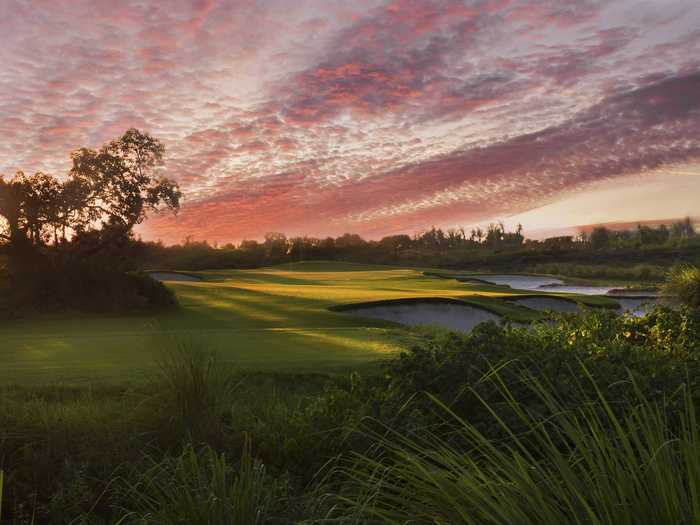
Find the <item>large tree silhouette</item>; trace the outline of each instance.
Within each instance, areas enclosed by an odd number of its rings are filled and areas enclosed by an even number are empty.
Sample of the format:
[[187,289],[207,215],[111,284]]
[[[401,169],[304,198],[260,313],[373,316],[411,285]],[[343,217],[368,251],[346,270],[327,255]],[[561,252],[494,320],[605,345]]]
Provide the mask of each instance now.
[[174,304],[174,298],[166,288],[147,277],[130,273],[136,266],[131,253],[133,228],[144,220],[149,212],[160,210],[178,211],[181,194],[176,183],[162,176],[164,147],[158,140],[135,129],[130,130],[97,150],[84,148],[71,153],[72,168],[62,180],[40,172],[29,176],[21,172],[8,179],[0,176],[0,246],[7,257],[0,280],[0,315],[14,315],[23,310],[82,309],[94,311],[129,311],[142,308],[166,307]]
[[12,249],[31,247],[36,249],[65,242],[87,232],[101,232],[100,242],[92,245],[91,250],[98,250],[118,236],[129,236],[135,225],[142,222],[150,211],[166,209],[177,211],[181,195],[175,182],[159,176],[163,161],[164,147],[157,139],[135,129],[130,129],[119,138],[108,143],[98,150],[83,148],[71,154],[73,165],[66,179],[62,181],[43,173],[28,176],[20,172],[7,181],[0,175],[0,215],[4,220],[4,227],[0,234],[0,239]]

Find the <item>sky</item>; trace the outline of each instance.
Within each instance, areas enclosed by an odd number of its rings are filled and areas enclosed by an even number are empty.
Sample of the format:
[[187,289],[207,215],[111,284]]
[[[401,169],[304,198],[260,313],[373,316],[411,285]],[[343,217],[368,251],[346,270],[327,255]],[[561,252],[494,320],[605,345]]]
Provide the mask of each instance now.
[[552,233],[591,223],[667,219],[700,213],[700,0],[689,0],[0,0],[0,173],[45,171],[62,177],[70,167],[69,151],[82,147],[97,147],[133,126],[159,138],[167,148],[164,175],[177,181],[185,195],[180,213],[154,215],[138,228],[143,238],[175,243],[187,237],[221,243],[257,238],[272,230],[292,235],[326,236],[352,232],[371,238],[438,227],[468,226],[501,219],[508,224],[523,223],[527,234]]

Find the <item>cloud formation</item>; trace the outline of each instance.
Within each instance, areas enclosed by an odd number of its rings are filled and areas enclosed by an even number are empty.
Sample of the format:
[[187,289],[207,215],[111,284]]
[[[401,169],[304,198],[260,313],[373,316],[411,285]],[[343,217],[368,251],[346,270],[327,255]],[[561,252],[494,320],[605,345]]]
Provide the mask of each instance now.
[[144,226],[143,235],[175,243],[188,235],[223,242],[261,236],[267,231],[322,235],[353,231],[372,236],[513,215],[555,201],[563,192],[584,191],[587,183],[697,162],[700,158],[700,3],[684,0],[662,5],[652,0],[366,0],[350,3],[339,0],[262,1],[220,0],[175,0],[168,2],[89,0],[5,0],[0,6],[0,173],[41,170],[59,174],[67,169],[69,151],[82,146],[97,146],[133,126],[149,131],[166,143],[168,175],[179,181],[187,197],[179,217],[155,217]]

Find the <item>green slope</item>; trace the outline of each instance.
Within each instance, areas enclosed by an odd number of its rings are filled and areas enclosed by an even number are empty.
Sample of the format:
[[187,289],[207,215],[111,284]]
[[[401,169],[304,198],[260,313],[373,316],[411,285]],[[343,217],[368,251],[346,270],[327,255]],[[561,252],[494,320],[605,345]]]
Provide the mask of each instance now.
[[124,317],[71,316],[28,319],[0,323],[0,382],[71,380],[132,379],[153,365],[159,348],[172,343],[173,338],[194,338],[207,340],[228,359],[246,367],[274,369],[325,369],[366,363],[401,349],[405,343],[406,331],[389,322],[359,317],[328,309],[338,305],[395,299],[438,297],[458,299],[488,309],[517,321],[527,321],[540,317],[538,313],[503,300],[519,292],[480,283],[466,283],[424,275],[422,270],[325,262],[309,262],[262,269],[196,272],[204,281],[167,283],[177,294],[181,307],[177,312],[150,316]]

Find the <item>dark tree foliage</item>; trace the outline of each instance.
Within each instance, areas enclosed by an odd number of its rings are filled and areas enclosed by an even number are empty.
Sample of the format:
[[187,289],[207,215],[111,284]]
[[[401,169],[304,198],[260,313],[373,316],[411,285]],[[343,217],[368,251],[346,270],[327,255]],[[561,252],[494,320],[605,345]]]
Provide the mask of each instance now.
[[113,233],[120,230],[122,234],[128,235],[136,225],[142,222],[148,212],[163,209],[178,210],[181,195],[176,184],[165,178],[159,178],[157,170],[163,163],[164,147],[158,140],[135,129],[130,129],[119,138],[108,143],[98,150],[83,148],[71,154],[73,165],[66,180],[62,181],[40,172],[30,177],[20,172],[7,181],[0,176],[0,214],[6,223],[2,238],[11,245],[27,240],[36,247],[65,242],[78,234],[109,229]]
[[40,172],[30,176],[20,172],[8,180],[0,175],[0,243],[8,259],[6,284],[8,303],[5,308],[84,308],[106,310],[118,310],[155,303],[160,306],[173,303],[172,296],[162,287],[143,284],[143,278],[125,277],[127,271],[131,269],[128,254],[134,226],[142,222],[149,212],[160,210],[178,211],[181,194],[176,183],[161,176],[164,148],[160,141],[135,129],[131,129],[98,150],[83,148],[71,154],[73,165],[66,178],[62,180]]
[[607,228],[603,227],[595,227],[591,233],[590,238],[590,242],[594,249],[601,249],[607,247],[610,241],[610,232]]
[[509,232],[502,223],[491,224],[485,231],[475,227],[468,235],[463,228],[444,229],[433,227],[412,236],[403,234],[387,236],[379,240],[367,240],[355,234],[347,233],[335,238],[288,237],[282,233],[267,233],[262,242],[251,240],[215,246],[188,238],[181,244],[167,247],[158,242],[138,243],[139,263],[142,268],[178,269],[249,268],[309,260],[333,260],[360,263],[444,268],[464,270],[548,273],[583,278],[603,278],[641,281],[646,283],[663,281],[667,269],[679,262],[694,262],[700,260],[700,236],[696,235],[690,218],[665,226],[641,226],[635,230],[614,230],[599,226],[591,235],[584,232],[576,236],[553,237],[542,241],[526,239],[521,226]]

